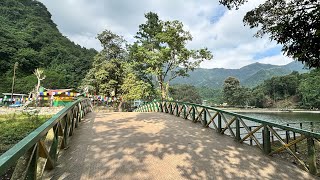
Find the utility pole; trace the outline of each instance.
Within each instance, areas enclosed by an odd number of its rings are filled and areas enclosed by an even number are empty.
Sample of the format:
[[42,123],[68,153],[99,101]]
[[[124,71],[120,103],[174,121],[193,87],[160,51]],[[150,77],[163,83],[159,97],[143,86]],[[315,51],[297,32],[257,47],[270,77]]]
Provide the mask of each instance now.
[[13,94],[14,90],[15,78],[15,73],[18,66],[18,62],[15,62],[13,70],[14,71],[13,76],[12,88],[11,99],[11,104],[13,101]]

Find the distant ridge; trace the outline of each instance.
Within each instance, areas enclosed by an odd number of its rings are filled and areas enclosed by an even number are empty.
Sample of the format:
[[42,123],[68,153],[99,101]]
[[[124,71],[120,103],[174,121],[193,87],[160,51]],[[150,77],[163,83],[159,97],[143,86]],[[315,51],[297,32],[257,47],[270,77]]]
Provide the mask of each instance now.
[[298,71],[300,73],[304,73],[309,71],[304,69],[304,65],[299,62],[294,61],[288,64],[280,66],[276,65],[257,63],[250,64],[239,69],[230,69],[218,68],[208,69],[198,68],[194,71],[189,73],[190,76],[184,78],[180,77],[173,80],[171,84],[189,84],[193,85],[197,87],[205,86],[213,88],[221,88],[225,79],[230,76],[236,77],[240,80],[241,84],[247,87],[253,87],[263,82],[264,80],[269,79],[275,76],[281,76],[289,74],[294,71]]

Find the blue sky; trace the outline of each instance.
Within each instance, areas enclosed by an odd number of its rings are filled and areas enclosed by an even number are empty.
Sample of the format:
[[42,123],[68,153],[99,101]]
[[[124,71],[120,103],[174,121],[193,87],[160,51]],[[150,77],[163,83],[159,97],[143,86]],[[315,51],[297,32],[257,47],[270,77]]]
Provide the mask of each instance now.
[[193,37],[193,41],[188,43],[188,48],[197,49],[207,47],[211,50],[214,56],[214,60],[203,62],[200,66],[203,68],[238,68],[256,62],[283,65],[291,62],[291,59],[282,55],[280,46],[275,43],[270,41],[267,36],[262,38],[257,38],[253,37],[256,30],[243,25],[242,19],[245,13],[260,4],[263,0],[252,0],[238,10],[229,11],[217,1],[207,0],[138,0],[134,1],[128,0],[58,0],[39,0],[46,5],[59,29],[63,34],[76,43],[88,48],[94,48],[101,51],[101,46],[96,38],[97,34],[106,29],[110,30],[124,37],[129,43],[134,41],[134,36],[137,31],[139,24],[145,23],[144,13],[151,11],[158,13],[161,20],[179,20],[184,24],[184,28],[189,31]]
[[253,59],[261,59],[267,57],[274,56],[278,55],[281,51],[281,47],[280,46],[276,46],[274,47],[273,47],[269,49],[267,49],[264,51],[259,52],[254,55]]

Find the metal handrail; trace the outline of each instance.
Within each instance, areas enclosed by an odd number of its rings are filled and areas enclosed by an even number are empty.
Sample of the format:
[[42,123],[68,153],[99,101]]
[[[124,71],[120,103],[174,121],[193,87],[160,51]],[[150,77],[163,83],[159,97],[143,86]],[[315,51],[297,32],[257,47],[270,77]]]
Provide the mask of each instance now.
[[[200,121],[204,127],[208,127],[211,125],[219,134],[225,134],[227,130],[234,139],[239,142],[242,143],[250,139],[250,145],[254,145],[251,143],[254,139],[255,146],[260,148],[265,154],[271,155],[285,151],[289,152],[289,153],[302,168],[312,174],[317,174],[316,151],[315,141],[319,141],[320,137],[320,133],[307,130],[307,129],[298,128],[258,119],[212,107],[186,102],[170,101],[155,101],[145,104],[134,110],[136,112],[163,112],[178,116],[179,118],[181,116],[185,119],[189,119],[196,123]],[[307,155],[308,159],[305,159],[295,152],[298,152],[297,144],[306,140],[307,150]],[[258,126],[246,125],[250,122],[261,124]],[[211,116],[212,110],[215,114]],[[285,134],[278,133],[285,131]],[[290,149],[293,145],[294,150]],[[273,141],[276,137],[277,141]],[[246,131],[246,134],[242,133]],[[258,140],[260,138],[262,142]]]
[[[161,101],[155,100],[157,101],[150,102],[144,105],[144,106],[150,104],[157,102],[159,103],[162,102],[175,103],[193,106],[204,108],[212,110],[226,114],[239,117],[244,119],[249,120],[254,122],[263,124],[268,125],[290,131],[294,131],[305,135],[314,137],[320,139],[320,133],[310,131],[305,129],[301,129],[284,125],[275,123],[273,122],[262,120],[255,118],[247,116],[233,112],[227,111],[220,109],[212,107],[196,104],[192,103],[175,101]],[[139,108],[143,107],[141,106],[135,110],[136,112]]]
[[[14,166],[21,157],[26,155],[30,150],[35,149],[39,150],[39,146],[43,146],[41,139],[45,137],[49,130],[53,129],[55,134],[53,141],[58,141],[58,136],[63,136],[63,140],[64,142],[63,147],[67,147],[67,139],[72,133],[74,128],[78,126],[78,122],[80,122],[84,115],[93,110],[92,108],[90,100],[83,98],[75,101],[68,105],[28,135],[3,154],[0,157],[0,175],[3,175],[10,167]],[[51,157],[47,154],[55,154],[53,156],[57,155],[59,148],[55,147],[51,147],[57,151],[52,153],[50,148],[50,150],[44,153],[48,155],[48,159],[52,160],[52,159],[56,160],[56,157]],[[31,174],[27,172],[23,172],[25,176],[29,175]],[[32,157],[33,156],[39,157],[40,156],[32,153]],[[39,151],[45,151],[46,147]],[[37,173],[33,173],[36,178]],[[50,162],[53,164],[56,162]],[[30,169],[27,166],[26,169]]]

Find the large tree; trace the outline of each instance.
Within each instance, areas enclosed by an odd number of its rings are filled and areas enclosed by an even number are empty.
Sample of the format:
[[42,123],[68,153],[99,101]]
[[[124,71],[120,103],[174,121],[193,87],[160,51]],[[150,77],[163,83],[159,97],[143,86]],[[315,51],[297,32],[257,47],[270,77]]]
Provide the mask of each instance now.
[[[266,0],[265,2],[247,13],[243,19],[244,23],[252,28],[260,28],[255,36],[260,37],[265,34],[269,34],[270,38],[283,46],[282,50],[286,55],[304,63],[309,67],[314,67],[319,68],[320,66],[320,4],[319,0]],[[229,9],[234,8],[238,9],[243,4],[250,0],[220,0],[220,3],[227,6]]]
[[202,104],[202,99],[200,95],[195,86],[184,84],[180,85],[175,85],[169,88],[170,95],[174,100],[178,101],[195,103],[200,104]]
[[103,50],[97,54],[94,58],[93,66],[87,74],[83,82],[82,89],[89,89],[93,90],[96,94],[102,94],[112,96],[118,96],[120,93],[120,88],[124,78],[123,65],[126,59],[127,52],[125,46],[125,40],[119,35],[115,34],[108,30],[105,30],[97,37],[101,43]]
[[225,79],[223,87],[223,93],[224,99],[228,104],[233,105],[248,105],[249,98],[250,96],[249,91],[250,90],[241,86],[240,87],[240,82],[237,78],[233,77],[227,77],[229,78]]
[[156,77],[161,93],[162,100],[163,99],[167,98],[167,93],[170,81],[179,76],[187,76],[189,71],[192,71],[196,67],[204,60],[208,60],[212,59],[212,54],[207,48],[196,50],[190,50],[185,47],[187,43],[192,40],[191,34],[187,31],[183,29],[183,24],[177,20],[171,21],[164,21],[160,20],[157,14],[152,12],[145,14],[147,21],[139,26],[139,30],[135,37],[137,40],[130,48],[130,60],[146,74],[150,74]]

